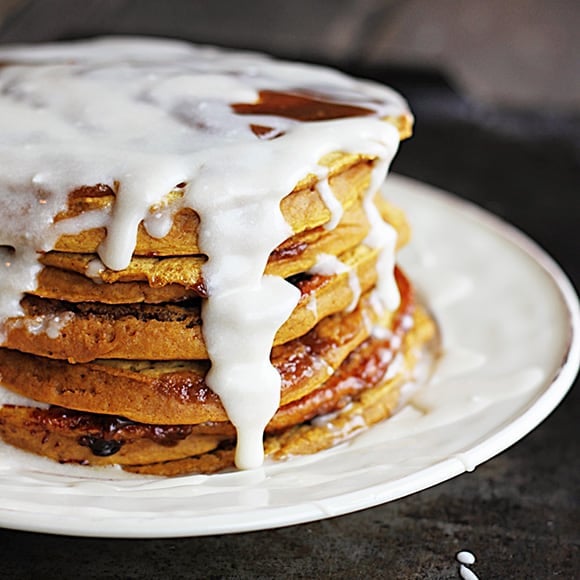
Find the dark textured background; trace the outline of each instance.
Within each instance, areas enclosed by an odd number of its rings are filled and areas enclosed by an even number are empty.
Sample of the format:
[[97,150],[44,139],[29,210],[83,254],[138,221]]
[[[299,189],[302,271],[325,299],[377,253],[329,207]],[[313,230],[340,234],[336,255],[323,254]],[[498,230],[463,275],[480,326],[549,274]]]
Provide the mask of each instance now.
[[[359,513],[283,529],[235,535],[169,540],[110,540],[71,538],[0,530],[0,578],[100,578],[104,579],[211,578],[360,578],[449,579],[459,577],[455,553],[464,548],[476,553],[478,560],[472,568],[482,580],[512,578],[580,578],[580,489],[578,432],[580,397],[577,387],[542,425],[512,448],[471,472],[412,496]],[[386,63],[372,64],[359,44],[351,46],[335,38],[335,51],[322,50],[329,47],[305,12],[272,19],[267,35],[243,3],[205,2],[207,25],[186,20],[201,3],[172,2],[175,11],[161,18],[153,2],[117,1],[39,3],[18,1],[0,28],[0,41],[23,41],[67,37],[111,31],[160,33],[239,46],[257,47],[312,60],[330,60],[348,71],[392,83],[408,97],[417,117],[416,136],[403,145],[393,170],[452,191],[494,212],[522,229],[553,255],[578,287],[580,276],[578,233],[580,218],[580,120],[577,109],[557,112],[540,107],[521,109],[483,105],[458,94],[450,80],[434,70],[411,66],[393,68]],[[333,35],[340,31],[334,15],[342,9],[346,27],[352,26],[353,3],[323,1],[315,11],[317,19],[334,21]],[[366,12],[368,21],[348,30],[350,42],[369,29],[377,40],[381,34]],[[46,4],[59,4],[70,18],[58,19]],[[229,6],[227,23],[216,28],[218,13]],[[384,20],[395,3],[387,2],[381,8]],[[310,43],[300,44],[305,32],[311,37]],[[244,23],[233,32],[235,18]]]

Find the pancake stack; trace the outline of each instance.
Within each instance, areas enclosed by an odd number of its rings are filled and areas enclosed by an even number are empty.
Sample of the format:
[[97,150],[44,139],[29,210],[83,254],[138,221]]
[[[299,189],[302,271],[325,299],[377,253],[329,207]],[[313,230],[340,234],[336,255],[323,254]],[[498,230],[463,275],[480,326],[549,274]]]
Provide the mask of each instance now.
[[[36,246],[35,282],[21,289],[19,307],[3,317],[0,353],[0,383],[23,399],[0,407],[0,437],[9,444],[63,463],[103,466],[116,464],[131,472],[160,475],[213,472],[245,463],[235,459],[241,428],[206,376],[217,359],[208,345],[208,306],[221,295],[212,284],[205,211],[187,202],[191,181],[176,174],[173,187],[148,206],[147,213],[137,223],[129,262],[120,267],[108,264],[101,251],[114,229],[113,221],[123,203],[123,179],[70,184],[50,221],[51,242],[45,247]],[[416,301],[410,281],[393,263],[394,251],[408,242],[409,228],[403,215],[376,192],[386,160],[369,150],[353,149],[324,151],[313,167],[307,166],[289,192],[280,191],[279,211],[288,229],[284,239],[269,250],[263,274],[267,280],[280,279],[297,297],[271,343],[270,361],[280,378],[279,399],[261,431],[265,455],[277,459],[320,451],[391,415],[398,406],[401,388],[409,381],[422,350],[434,335],[434,324]],[[255,101],[229,103],[232,117],[246,122],[256,141],[273,143],[299,127],[371,116],[379,123],[393,126],[401,139],[410,135],[411,118],[407,112],[385,115],[346,99],[342,92],[333,98],[326,89],[323,97],[306,89],[281,90],[260,90]],[[222,325],[223,336],[234,334],[238,345],[254,341],[253,326],[239,327],[233,316]],[[397,304],[389,308],[380,287],[385,276],[396,284]],[[19,262],[19,240],[4,238],[6,265]],[[377,226],[397,234],[392,249],[376,242]],[[241,301],[250,322],[270,306]],[[268,235],[250,216],[247,239]],[[294,123],[280,129],[280,119]]]

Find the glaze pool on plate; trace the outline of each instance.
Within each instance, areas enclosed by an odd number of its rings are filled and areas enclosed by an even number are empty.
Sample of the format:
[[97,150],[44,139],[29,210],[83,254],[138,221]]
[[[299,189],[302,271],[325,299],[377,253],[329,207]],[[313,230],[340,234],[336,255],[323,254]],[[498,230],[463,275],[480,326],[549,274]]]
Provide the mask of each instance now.
[[117,537],[166,537],[247,531],[288,525],[351,512],[410,494],[450,478],[494,456],[525,435],[553,410],[570,386],[577,371],[580,357],[578,300],[568,280],[550,258],[525,236],[486,212],[428,186],[392,175],[384,188],[387,196],[406,211],[413,228],[413,242],[401,255],[402,264],[437,317],[441,327],[444,354],[430,382],[420,388],[400,414],[334,449],[281,463],[269,463],[259,470],[167,479],[142,478],[115,471],[65,467],[1,446],[0,451],[0,526],[52,533]]

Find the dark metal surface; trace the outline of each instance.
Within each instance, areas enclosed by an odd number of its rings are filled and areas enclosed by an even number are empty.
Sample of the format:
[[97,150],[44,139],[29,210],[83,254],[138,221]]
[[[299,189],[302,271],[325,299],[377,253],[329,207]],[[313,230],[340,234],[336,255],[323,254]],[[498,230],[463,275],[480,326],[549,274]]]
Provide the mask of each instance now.
[[[361,578],[450,579],[459,577],[455,554],[463,548],[474,552],[479,560],[472,567],[482,580],[510,578],[580,578],[580,491],[578,434],[580,395],[576,387],[545,422],[514,447],[469,473],[407,498],[350,515],[282,529],[234,535],[168,540],[113,540],[73,538],[0,530],[0,579],[57,578],[141,579],[174,578]],[[450,190],[493,211],[524,230],[554,256],[578,287],[580,280],[578,229],[580,221],[580,118],[532,111],[489,110],[459,98],[437,74],[425,75],[407,71],[370,70],[353,66],[354,72],[392,82],[407,94],[417,115],[416,136],[403,145],[393,170]]]

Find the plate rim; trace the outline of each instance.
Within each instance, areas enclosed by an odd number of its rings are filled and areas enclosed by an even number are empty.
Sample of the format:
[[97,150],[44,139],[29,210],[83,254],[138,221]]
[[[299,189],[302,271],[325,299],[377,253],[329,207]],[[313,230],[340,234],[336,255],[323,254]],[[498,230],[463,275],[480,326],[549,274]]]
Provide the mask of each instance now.
[[257,531],[295,525],[347,514],[369,508],[413,494],[453,478],[478,466],[506,450],[531,432],[553,412],[574,383],[580,364],[580,302],[571,281],[558,263],[536,242],[509,222],[472,202],[438,187],[399,174],[391,174],[388,179],[388,186],[411,188],[423,195],[434,197],[438,202],[475,221],[522,251],[550,277],[567,314],[569,336],[566,349],[562,354],[562,363],[552,376],[544,379],[542,391],[529,400],[524,410],[492,434],[464,451],[445,458],[408,475],[368,486],[362,498],[360,490],[346,492],[316,501],[310,500],[288,506],[262,507],[249,510],[253,517],[228,523],[231,514],[204,515],[202,519],[213,519],[211,527],[202,530],[197,517],[177,518],[173,515],[166,517],[163,529],[155,532],[138,524],[159,518],[157,513],[154,518],[138,517],[131,519],[135,526],[130,532],[124,527],[113,529],[117,520],[93,517],[83,519],[67,516],[47,522],[49,514],[41,514],[41,521],[35,521],[37,513],[0,508],[0,527],[14,530],[85,537],[141,539],[191,537]]

